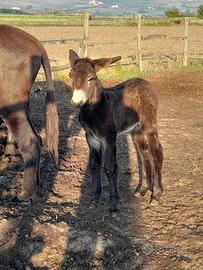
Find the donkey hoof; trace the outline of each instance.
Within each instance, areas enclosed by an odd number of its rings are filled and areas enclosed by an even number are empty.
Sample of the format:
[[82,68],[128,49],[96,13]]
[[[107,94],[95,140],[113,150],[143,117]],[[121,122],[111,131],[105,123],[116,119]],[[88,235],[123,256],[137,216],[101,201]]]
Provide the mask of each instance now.
[[93,199],[98,202],[97,203],[99,202],[101,196],[101,192],[95,192],[93,196]]
[[23,191],[19,194],[18,199],[21,203],[22,202],[33,203],[38,201],[39,199],[39,194],[38,196],[36,192],[34,192],[31,196],[31,194],[25,191]]
[[158,205],[159,203],[159,201],[155,199],[152,197],[151,196],[150,202],[150,206],[154,207]]
[[161,196],[163,192],[163,188],[159,188],[161,187],[157,188],[154,188],[151,195],[151,201],[154,200],[159,201]]
[[110,205],[110,209],[109,209],[111,213],[119,212],[119,210],[118,205]]
[[18,200],[22,202],[30,202],[30,195],[26,192],[24,191],[20,191],[22,192],[18,195]]
[[148,190],[148,186],[142,186],[144,185],[140,186],[142,187],[138,186],[135,191],[134,196],[138,198],[141,196],[144,196]]
[[109,208],[110,212],[119,212],[119,197],[117,196],[112,196],[110,199],[110,210]]
[[97,200],[94,198],[93,198],[90,203],[91,203],[91,207],[97,209],[99,205],[99,200]]
[[93,195],[93,197],[91,201],[91,202],[94,206],[96,209],[98,207],[101,194],[101,192],[95,192]]
[[140,191],[135,191],[134,193],[134,197],[139,198],[141,197],[141,195]]

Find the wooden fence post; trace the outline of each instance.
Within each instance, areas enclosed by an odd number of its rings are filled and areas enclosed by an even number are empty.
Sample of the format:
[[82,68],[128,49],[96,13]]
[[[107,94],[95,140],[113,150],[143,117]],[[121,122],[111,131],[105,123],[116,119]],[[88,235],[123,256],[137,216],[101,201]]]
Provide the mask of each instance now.
[[80,46],[79,53],[80,57],[87,57],[88,41],[88,30],[89,18],[90,14],[86,12],[84,14],[84,25],[83,36]]
[[184,20],[184,44],[183,59],[183,66],[187,66],[188,58],[188,18],[185,17]]
[[141,72],[143,69],[142,60],[142,56],[141,41],[141,14],[138,14],[137,17],[137,53],[138,67]]

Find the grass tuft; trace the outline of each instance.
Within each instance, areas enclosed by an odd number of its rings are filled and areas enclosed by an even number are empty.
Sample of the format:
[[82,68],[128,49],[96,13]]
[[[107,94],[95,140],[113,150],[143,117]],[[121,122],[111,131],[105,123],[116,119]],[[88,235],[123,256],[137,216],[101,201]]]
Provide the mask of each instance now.
[[114,81],[121,80],[126,80],[135,77],[142,77],[150,73],[151,72],[147,70],[141,71],[139,71],[135,65],[125,66],[123,66],[119,64],[116,65],[111,67],[109,67],[99,72],[98,75],[99,79],[106,81],[109,80],[111,81],[116,80]]

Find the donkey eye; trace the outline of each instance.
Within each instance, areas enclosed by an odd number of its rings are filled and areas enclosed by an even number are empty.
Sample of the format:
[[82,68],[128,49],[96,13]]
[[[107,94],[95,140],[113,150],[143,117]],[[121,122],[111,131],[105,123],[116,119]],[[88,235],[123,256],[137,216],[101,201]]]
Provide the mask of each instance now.
[[92,81],[96,79],[95,77],[89,77],[88,80],[88,82]]

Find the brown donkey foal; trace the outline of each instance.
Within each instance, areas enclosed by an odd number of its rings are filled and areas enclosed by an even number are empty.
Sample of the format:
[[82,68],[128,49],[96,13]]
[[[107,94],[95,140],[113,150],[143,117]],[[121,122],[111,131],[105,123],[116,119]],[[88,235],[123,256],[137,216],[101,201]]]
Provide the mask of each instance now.
[[24,182],[22,191],[19,197],[20,200],[33,201],[37,199],[39,188],[39,170],[40,154],[41,140],[34,127],[31,121],[28,110],[29,98],[29,94],[33,84],[42,63],[45,72],[47,89],[46,100],[46,133],[48,149],[54,154],[57,160],[58,154],[58,115],[55,100],[54,91],[54,87],[51,76],[50,63],[46,51],[38,40],[29,34],[19,29],[4,25],[0,25],[0,117],[2,117],[9,130],[12,134],[19,147],[24,159]]
[[138,158],[139,176],[139,183],[136,189],[136,194],[144,195],[148,189],[151,191],[151,200],[158,200],[163,191],[161,179],[161,172],[163,159],[162,148],[158,136],[157,118],[158,98],[157,93],[153,88],[146,80],[138,78],[131,79],[113,87],[106,89],[102,87],[101,83],[98,79],[96,73],[101,69],[121,59],[121,57],[105,58],[97,59],[93,60],[89,58],[80,58],[74,50],[69,50],[69,58],[71,65],[70,77],[72,78],[72,88],[73,94],[72,99],[72,103],[80,106],[79,120],[86,133],[86,137],[90,150],[90,170],[93,182],[94,201],[97,205],[101,194],[101,180],[102,152],[104,156],[104,167],[110,183],[110,211],[117,211],[119,199],[117,187],[117,177],[116,144],[116,139],[119,134],[131,133],[132,139],[136,148]]

